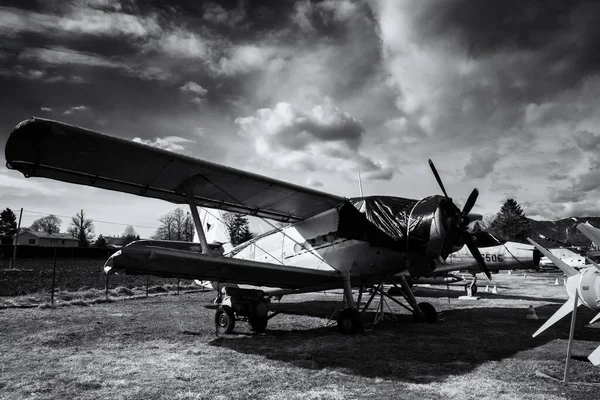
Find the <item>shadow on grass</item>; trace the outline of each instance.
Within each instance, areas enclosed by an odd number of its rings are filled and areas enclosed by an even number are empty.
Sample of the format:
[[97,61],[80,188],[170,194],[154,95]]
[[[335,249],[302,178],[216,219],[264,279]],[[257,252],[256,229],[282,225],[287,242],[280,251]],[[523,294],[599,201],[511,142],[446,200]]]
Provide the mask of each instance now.
[[[511,308],[479,308],[445,311],[441,317],[441,322],[430,324],[415,323],[411,315],[401,314],[397,323],[383,322],[364,333],[350,336],[338,334],[335,326],[301,330],[267,329],[267,335],[243,337],[222,336],[209,342],[212,346],[228,348],[244,354],[253,354],[292,364],[298,367],[319,370],[333,370],[368,377],[380,377],[416,383],[440,382],[448,377],[467,373],[489,361],[499,361],[526,350],[543,352],[542,345],[557,338],[568,339],[570,318],[566,318],[534,340],[531,336],[558,307],[550,305],[536,308],[540,321],[525,319],[526,310]],[[596,333],[584,328],[591,317],[590,313],[582,312],[578,319],[576,340],[593,340]],[[325,315],[324,310],[314,313],[315,309],[324,308],[326,302],[309,302],[308,307],[314,309],[309,315]],[[301,313],[299,305],[285,312]]]

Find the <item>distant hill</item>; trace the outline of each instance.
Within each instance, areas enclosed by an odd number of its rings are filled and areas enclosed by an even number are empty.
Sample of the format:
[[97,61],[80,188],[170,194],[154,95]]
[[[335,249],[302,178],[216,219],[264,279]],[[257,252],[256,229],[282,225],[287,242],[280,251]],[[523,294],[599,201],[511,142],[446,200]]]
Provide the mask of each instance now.
[[600,228],[600,217],[578,217],[577,222],[570,218],[553,221],[538,221],[527,218],[531,225],[531,238],[538,243],[546,247],[551,248],[559,247],[558,243],[540,238],[539,235],[541,234],[547,237],[563,241],[575,246],[579,246],[590,247],[591,241],[578,230],[576,228],[576,224],[584,222],[588,222],[594,226]]

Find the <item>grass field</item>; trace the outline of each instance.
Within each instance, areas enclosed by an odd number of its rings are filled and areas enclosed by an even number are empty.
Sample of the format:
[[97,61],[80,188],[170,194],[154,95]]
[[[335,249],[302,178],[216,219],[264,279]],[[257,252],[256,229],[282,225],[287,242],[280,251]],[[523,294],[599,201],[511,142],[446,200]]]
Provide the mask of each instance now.
[[[266,335],[252,335],[245,323],[239,322],[233,335],[215,336],[211,292],[161,296],[81,306],[0,310],[0,399],[72,399],[204,399],[335,399],[358,398],[403,399],[600,399],[600,386],[564,384],[536,376],[536,370],[562,378],[569,326],[568,318],[535,339],[530,336],[567,298],[563,286],[553,286],[558,274],[494,275],[499,294],[482,293],[479,301],[458,300],[463,287],[445,289],[417,288],[418,300],[431,302],[440,312],[440,320],[434,324],[415,323],[406,311],[402,311],[397,322],[383,322],[355,336],[339,335],[334,326],[326,327],[327,319],[341,300],[341,294],[335,292],[290,296],[273,306],[285,312],[269,321]],[[600,368],[594,368],[585,358],[600,342],[600,329],[585,326],[594,314],[582,307],[579,314],[570,376],[574,381],[600,382]],[[541,321],[525,320],[529,305],[533,305]]]

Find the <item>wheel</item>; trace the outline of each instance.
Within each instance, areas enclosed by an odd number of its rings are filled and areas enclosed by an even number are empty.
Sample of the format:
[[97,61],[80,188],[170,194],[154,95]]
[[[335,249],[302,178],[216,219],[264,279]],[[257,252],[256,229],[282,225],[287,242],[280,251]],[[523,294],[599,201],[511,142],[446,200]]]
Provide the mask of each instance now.
[[233,311],[230,307],[226,306],[220,306],[217,310],[215,317],[215,323],[218,330],[220,329],[224,331],[224,333],[230,333],[234,330],[235,324],[235,317]]
[[437,313],[434,307],[434,306],[429,303],[425,302],[423,302],[418,304],[419,307],[422,313],[421,315],[417,315],[415,312],[415,316],[418,321],[423,322],[434,323],[437,319]]
[[465,285],[465,294],[468,295],[468,288],[471,287],[471,295],[475,295],[477,292],[478,288],[476,284],[472,284],[472,286],[470,283]]
[[260,317],[254,316],[249,319],[249,322],[251,330],[257,333],[264,333],[266,329],[267,323],[268,322],[267,318]]
[[249,319],[250,326],[252,331],[259,333],[264,333],[267,325],[268,319],[267,317],[269,308],[266,301],[260,301],[255,303],[253,307],[252,314]]
[[356,310],[351,308],[346,308],[338,315],[337,320],[337,325],[339,333],[347,334],[351,334],[359,332],[362,328],[362,324],[361,317],[360,313]]

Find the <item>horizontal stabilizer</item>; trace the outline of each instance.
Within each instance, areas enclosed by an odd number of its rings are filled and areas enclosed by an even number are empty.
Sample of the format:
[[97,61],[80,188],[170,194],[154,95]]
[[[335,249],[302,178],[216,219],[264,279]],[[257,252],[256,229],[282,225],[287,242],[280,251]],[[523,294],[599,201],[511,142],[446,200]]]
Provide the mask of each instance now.
[[598,321],[599,319],[600,321],[600,311],[590,322],[590,324],[592,324]]
[[[556,311],[542,326],[542,327],[537,330],[531,337],[535,337],[553,325],[567,315],[573,311],[573,308],[575,299],[571,298]],[[582,303],[578,303],[579,306]]]
[[588,358],[593,365],[596,366],[600,365],[600,346],[589,355]]
[[570,276],[574,276],[578,274],[578,271],[564,262],[546,249],[529,238],[527,240],[537,248],[541,252],[547,257],[559,268],[563,271],[563,273],[570,277]]

